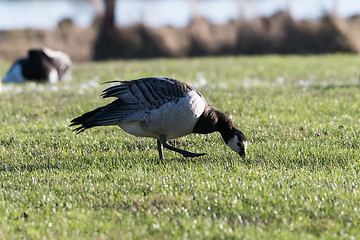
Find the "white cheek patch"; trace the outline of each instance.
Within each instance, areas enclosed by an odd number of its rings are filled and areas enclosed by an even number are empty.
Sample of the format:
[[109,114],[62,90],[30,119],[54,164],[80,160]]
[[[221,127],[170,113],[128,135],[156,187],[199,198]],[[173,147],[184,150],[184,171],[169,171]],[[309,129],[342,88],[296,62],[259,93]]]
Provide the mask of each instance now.
[[238,153],[240,152],[240,147],[238,145],[239,140],[238,139],[237,135],[234,136],[234,137],[230,139],[228,143],[227,143],[230,148],[234,151]]
[[[246,153],[247,145],[247,141],[239,141],[238,137],[237,136],[236,134],[234,137],[229,140],[228,145],[232,150],[238,153],[242,152],[242,148],[243,150],[243,152]],[[238,144],[239,142],[241,145],[240,147]]]

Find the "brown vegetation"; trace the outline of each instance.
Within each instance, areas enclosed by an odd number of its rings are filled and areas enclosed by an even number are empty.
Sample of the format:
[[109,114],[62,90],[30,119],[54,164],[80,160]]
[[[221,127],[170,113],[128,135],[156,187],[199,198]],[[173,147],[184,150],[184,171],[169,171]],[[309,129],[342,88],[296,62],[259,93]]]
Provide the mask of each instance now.
[[61,21],[55,30],[37,30],[31,29],[0,32],[0,60],[13,60],[24,55],[29,48],[46,46],[50,48],[63,51],[69,54],[73,61],[102,60],[116,58],[182,57],[191,56],[242,54],[264,54],[268,53],[291,54],[329,53],[336,52],[345,52],[360,53],[360,33],[359,28],[360,16],[355,16],[348,19],[343,19],[330,15],[322,18],[315,22],[294,20],[288,13],[280,12],[270,17],[257,18],[250,21],[230,22],[224,25],[213,24],[200,17],[195,17],[185,28],[175,28],[167,26],[158,28],[152,28],[140,25],[119,28],[113,27],[108,27],[104,24],[98,23],[89,28],[78,28],[69,20]]
[[92,52],[92,48],[96,34],[95,28],[78,28],[69,20],[64,20],[58,24],[57,28],[53,30],[39,30],[31,29],[7,31],[0,31],[0,60],[7,60],[12,61],[20,57],[24,57],[30,48],[41,48],[45,46],[55,50],[63,51],[69,55],[73,61],[84,61],[91,60]]

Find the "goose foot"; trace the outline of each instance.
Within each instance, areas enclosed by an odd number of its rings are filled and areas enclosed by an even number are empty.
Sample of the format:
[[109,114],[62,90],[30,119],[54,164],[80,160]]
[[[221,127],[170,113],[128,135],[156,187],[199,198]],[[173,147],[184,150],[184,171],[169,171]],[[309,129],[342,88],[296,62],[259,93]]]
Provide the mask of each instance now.
[[157,142],[157,147],[159,154],[160,159],[163,160],[163,147],[165,147],[165,148],[176,152],[181,154],[185,157],[192,157],[190,158],[206,155],[206,153],[194,153],[177,148],[172,146],[167,143],[166,138],[165,136],[161,136],[159,141],[158,139]]

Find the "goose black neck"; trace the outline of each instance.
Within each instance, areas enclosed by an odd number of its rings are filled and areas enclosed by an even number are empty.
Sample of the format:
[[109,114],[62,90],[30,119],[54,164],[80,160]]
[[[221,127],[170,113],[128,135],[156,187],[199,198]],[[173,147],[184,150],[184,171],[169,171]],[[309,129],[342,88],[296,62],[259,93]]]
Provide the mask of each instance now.
[[229,139],[233,137],[234,135],[234,128],[235,128],[230,118],[225,114],[220,111],[217,110],[210,106],[208,106],[198,120],[196,124],[193,129],[193,133],[199,133],[204,134],[211,133],[217,131],[221,134],[225,142],[228,143]]

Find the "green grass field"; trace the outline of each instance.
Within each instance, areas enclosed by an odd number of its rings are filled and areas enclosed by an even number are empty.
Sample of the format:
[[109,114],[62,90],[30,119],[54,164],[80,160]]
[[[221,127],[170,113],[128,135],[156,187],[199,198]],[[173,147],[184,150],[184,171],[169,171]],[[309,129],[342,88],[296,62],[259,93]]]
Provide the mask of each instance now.
[[[268,56],[146,60],[75,64],[73,68],[73,82],[51,85],[29,83],[22,85],[3,84],[0,101],[0,239],[239,239],[334,239],[360,239],[360,88],[359,84],[360,58],[354,55],[324,55],[320,56]],[[249,144],[246,159],[241,159],[224,144],[219,133],[204,135],[190,135],[171,142],[178,147],[195,152],[207,152],[206,156],[194,159],[185,159],[181,155],[164,150],[165,161],[158,160],[155,139],[136,138],[126,134],[118,127],[100,127],[76,136],[68,126],[71,119],[112,100],[101,99],[100,94],[108,85],[100,83],[115,79],[128,80],[148,76],[167,76],[189,83],[198,88],[210,104],[228,114],[248,138]],[[11,63],[1,62],[0,75],[4,75]],[[207,85],[200,85],[196,75],[203,74],[207,81]]]

